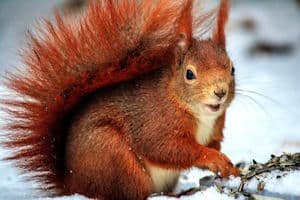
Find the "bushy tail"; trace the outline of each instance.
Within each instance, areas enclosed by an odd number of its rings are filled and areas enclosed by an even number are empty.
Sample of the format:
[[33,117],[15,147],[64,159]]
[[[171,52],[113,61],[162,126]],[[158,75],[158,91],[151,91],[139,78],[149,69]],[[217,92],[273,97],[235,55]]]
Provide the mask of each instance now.
[[163,66],[169,65],[172,61],[172,49],[177,35],[178,27],[191,31],[191,28],[183,28],[179,23],[191,26],[191,23],[180,20],[181,16],[189,16],[183,13],[191,12],[190,0],[173,1],[167,0],[155,1],[117,0],[107,0],[105,1],[92,1],[81,18],[77,20],[63,20],[58,14],[54,23],[48,21],[40,28],[38,36],[30,36],[30,42],[23,55],[25,66],[24,71],[17,74],[12,74],[8,76],[7,86],[18,94],[19,98],[6,98],[0,102],[10,115],[10,121],[7,127],[8,131],[4,144],[8,148],[14,150],[14,155],[6,159],[15,160],[19,167],[26,171],[36,172],[33,177],[47,184],[50,189],[62,188],[62,179],[64,172],[64,148],[68,121],[70,113],[83,97],[105,86],[124,81]]

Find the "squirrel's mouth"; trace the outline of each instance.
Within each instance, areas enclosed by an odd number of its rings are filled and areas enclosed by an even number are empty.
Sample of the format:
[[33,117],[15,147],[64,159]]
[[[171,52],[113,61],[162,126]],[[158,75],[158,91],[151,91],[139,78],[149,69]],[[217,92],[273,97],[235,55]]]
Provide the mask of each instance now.
[[209,110],[209,111],[214,112],[220,111],[219,110],[221,106],[220,104],[208,104],[206,105]]

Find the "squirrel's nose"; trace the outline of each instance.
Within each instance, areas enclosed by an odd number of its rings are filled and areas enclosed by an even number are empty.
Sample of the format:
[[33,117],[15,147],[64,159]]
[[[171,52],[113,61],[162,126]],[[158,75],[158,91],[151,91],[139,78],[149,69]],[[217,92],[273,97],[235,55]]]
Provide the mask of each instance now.
[[225,92],[222,88],[222,90],[214,91],[214,94],[218,97],[220,98],[218,99],[222,99],[226,94],[226,90]]

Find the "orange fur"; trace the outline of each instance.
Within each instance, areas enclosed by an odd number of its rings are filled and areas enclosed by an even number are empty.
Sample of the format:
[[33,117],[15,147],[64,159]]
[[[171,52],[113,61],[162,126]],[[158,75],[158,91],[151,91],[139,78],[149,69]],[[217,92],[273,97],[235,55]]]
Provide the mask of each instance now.
[[226,23],[228,18],[229,12],[229,1],[227,0],[221,0],[221,3],[218,12],[217,24],[215,32],[213,36],[213,40],[219,45],[223,48],[225,49],[226,42],[225,35],[225,31],[224,33]]
[[[219,152],[225,113],[222,114],[233,98],[234,88],[234,81],[230,74],[231,65],[225,50],[224,26],[227,19],[228,4],[223,0],[218,15],[218,26],[212,40],[198,41],[192,38],[193,26],[191,11],[193,0],[176,1],[162,0],[155,3],[151,1],[118,0],[92,1],[77,25],[73,20],[65,21],[57,16],[55,25],[46,21],[45,30],[41,28],[41,37],[31,36],[30,45],[24,54],[26,71],[9,77],[7,86],[24,98],[2,100],[2,104],[7,106],[6,110],[11,116],[12,122],[6,127],[10,131],[3,145],[9,148],[16,150],[15,154],[7,159],[14,160],[18,166],[28,172],[39,172],[33,176],[47,185],[47,189],[53,189],[59,194],[81,193],[90,197],[109,199],[143,199],[154,191],[154,184],[148,170],[153,166],[169,170],[183,170],[193,166],[206,167],[215,172],[220,171],[223,176],[238,173],[226,156]],[[209,144],[202,144],[196,141],[197,130],[202,130],[203,111],[196,112],[198,103],[206,103],[212,99],[216,101],[213,92],[222,85],[228,87],[228,97],[222,109],[216,117],[216,122],[212,131],[207,129]],[[198,76],[205,74],[207,78],[189,84],[183,77],[188,65],[194,65]],[[183,34],[182,42],[186,47],[185,52],[177,52],[178,37]],[[171,187],[166,187],[161,191],[169,191]],[[207,95],[199,96],[205,89]]]

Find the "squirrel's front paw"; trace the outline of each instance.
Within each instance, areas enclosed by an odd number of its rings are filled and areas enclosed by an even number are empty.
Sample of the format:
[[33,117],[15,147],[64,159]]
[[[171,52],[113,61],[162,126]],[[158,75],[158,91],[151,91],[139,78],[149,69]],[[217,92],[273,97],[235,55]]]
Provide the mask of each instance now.
[[222,177],[229,177],[230,175],[237,176],[240,174],[240,170],[232,164],[229,158],[224,154],[218,151],[211,149],[211,151],[202,157],[204,158],[201,159],[202,163],[198,166],[207,168],[218,175]]

